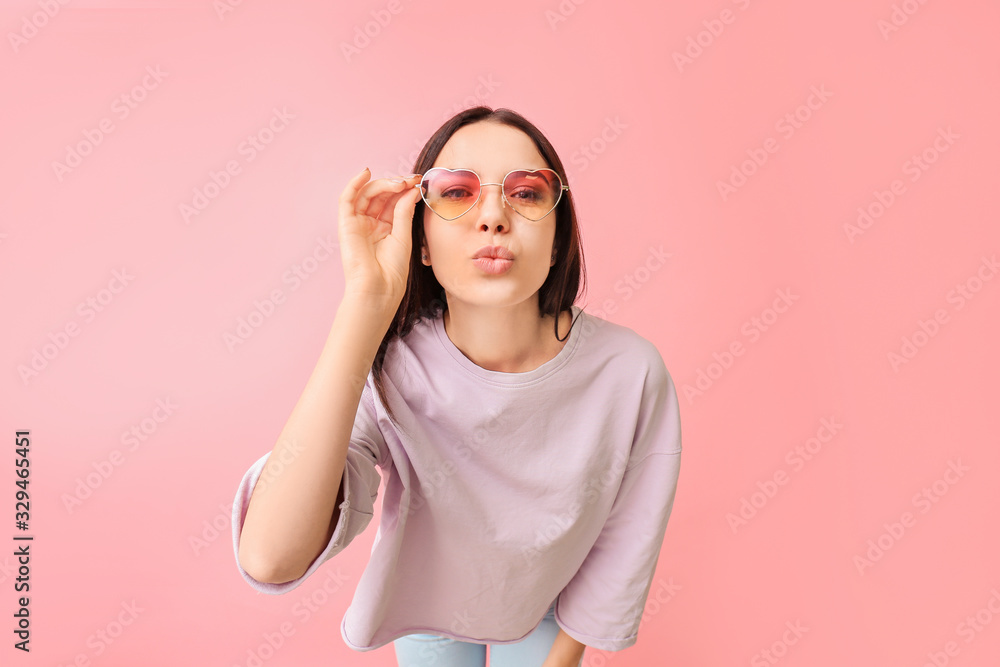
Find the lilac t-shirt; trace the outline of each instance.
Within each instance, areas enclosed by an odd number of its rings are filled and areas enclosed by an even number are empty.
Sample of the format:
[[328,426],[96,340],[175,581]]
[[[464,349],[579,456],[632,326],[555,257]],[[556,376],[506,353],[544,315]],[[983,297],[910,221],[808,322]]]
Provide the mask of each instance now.
[[[556,623],[573,638],[596,649],[615,651],[634,645],[675,496],[681,456],[680,414],[674,384],[656,347],[631,329],[594,316],[573,305],[574,322],[566,343],[556,356],[532,371],[513,373],[485,370],[466,357],[449,339],[441,317],[419,320],[405,339],[394,339],[385,354],[385,389],[399,426],[389,420],[369,373],[357,411],[343,477],[345,495],[339,519],[328,545],[300,578],[281,584],[259,583],[236,563],[244,579],[259,592],[281,595],[297,587],[329,559],[340,553],[371,522],[380,481],[385,480],[380,523],[368,562],[341,624],[341,635],[350,649],[370,651],[410,633],[430,633],[469,642],[497,644],[521,641],[537,627],[554,600]],[[234,550],[236,554],[249,499],[270,451],[252,465],[239,484],[233,511]]]

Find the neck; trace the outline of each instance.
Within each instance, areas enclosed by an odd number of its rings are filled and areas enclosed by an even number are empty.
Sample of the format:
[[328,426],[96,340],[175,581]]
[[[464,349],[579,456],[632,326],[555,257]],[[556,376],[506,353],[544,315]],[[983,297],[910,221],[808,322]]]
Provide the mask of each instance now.
[[[539,316],[537,294],[535,298],[521,303],[502,307],[462,304],[450,302],[443,319],[446,334],[455,346],[475,364],[487,370],[513,373],[533,370],[557,355],[567,340],[558,341],[554,329],[554,315]],[[571,313],[562,313],[558,335],[565,339],[571,317]]]

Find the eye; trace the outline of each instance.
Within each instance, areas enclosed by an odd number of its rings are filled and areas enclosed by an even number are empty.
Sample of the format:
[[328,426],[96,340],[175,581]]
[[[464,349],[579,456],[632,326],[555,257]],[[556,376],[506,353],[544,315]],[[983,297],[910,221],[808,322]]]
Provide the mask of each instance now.
[[543,198],[543,194],[531,188],[525,187],[519,189],[512,194],[512,197],[518,199],[525,201],[538,201]]
[[471,197],[471,193],[465,188],[454,186],[443,191],[440,195],[441,198],[457,199],[467,197]]

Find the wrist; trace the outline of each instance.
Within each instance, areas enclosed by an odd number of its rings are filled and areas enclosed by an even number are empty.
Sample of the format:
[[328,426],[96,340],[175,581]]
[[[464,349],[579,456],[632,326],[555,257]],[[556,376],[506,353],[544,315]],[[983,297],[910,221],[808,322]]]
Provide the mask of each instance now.
[[345,291],[338,308],[346,308],[368,317],[376,317],[390,323],[401,301],[401,298],[358,292]]

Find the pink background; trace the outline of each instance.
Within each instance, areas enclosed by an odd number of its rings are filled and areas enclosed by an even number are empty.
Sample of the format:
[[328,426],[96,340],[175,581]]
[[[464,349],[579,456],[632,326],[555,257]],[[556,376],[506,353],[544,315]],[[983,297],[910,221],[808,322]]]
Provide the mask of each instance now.
[[[275,441],[316,361],[343,290],[339,251],[326,255],[322,239],[337,243],[336,199],[349,178],[368,165],[376,177],[408,173],[417,150],[448,115],[476,103],[519,110],[549,136],[567,166],[582,226],[589,292],[578,302],[591,312],[634,329],[658,346],[680,393],[685,454],[677,497],[637,645],[620,653],[586,650],[586,665],[927,665],[986,666],[1000,654],[1000,567],[997,392],[1000,281],[989,266],[997,257],[999,7],[993,2],[852,1],[819,4],[749,0],[675,3],[547,2],[243,2],[220,15],[212,1],[104,2],[74,0],[48,17],[38,1],[3,1],[0,263],[4,299],[2,337],[3,528],[0,532],[0,662],[36,665],[252,665],[268,635],[287,629],[279,649],[263,652],[266,667],[324,664],[395,665],[392,647],[360,654],[345,647],[338,628],[374,540],[375,526],[298,589],[281,598],[255,594],[236,572],[228,513],[241,475]],[[14,650],[14,434],[31,429],[31,653]],[[244,342],[230,347],[225,339],[277,289],[283,299]],[[231,160],[239,169],[196,216],[180,213]],[[36,352],[49,356],[40,372],[21,378]],[[252,157],[242,142],[257,134],[270,142]],[[87,153],[68,171],[55,168],[73,150]],[[268,135],[275,108],[293,116]],[[296,265],[308,269],[306,281],[285,280]],[[341,46],[356,39],[364,47],[347,57]],[[856,228],[859,206],[874,216]],[[654,265],[652,250],[671,254]]]

